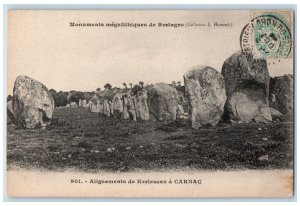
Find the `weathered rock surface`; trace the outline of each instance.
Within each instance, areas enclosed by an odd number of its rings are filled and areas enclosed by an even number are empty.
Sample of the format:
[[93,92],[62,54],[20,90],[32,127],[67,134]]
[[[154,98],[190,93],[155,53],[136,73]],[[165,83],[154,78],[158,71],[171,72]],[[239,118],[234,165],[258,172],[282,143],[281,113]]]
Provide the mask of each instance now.
[[184,116],[184,111],[183,106],[179,104],[176,111],[177,118],[180,118],[183,114]]
[[109,104],[107,99],[106,98],[103,102],[103,114],[107,116],[110,116],[111,114],[110,108],[110,104]]
[[113,109],[113,115],[119,118],[123,117],[122,116],[123,110],[123,95],[120,93],[116,93],[113,98],[112,101],[113,107],[112,105]]
[[87,108],[88,107],[86,99],[85,98],[82,102],[82,107]]
[[18,126],[22,126],[26,128],[35,128],[48,126],[51,123],[53,111],[55,106],[53,98],[50,93],[46,86],[39,82],[29,77],[25,76],[18,76],[14,84],[13,97],[13,110]]
[[148,103],[147,104],[148,98],[147,91],[143,90],[140,91],[139,90],[134,98],[133,97],[135,108],[136,114],[139,119],[144,120],[148,120],[150,119]]
[[185,87],[187,95],[189,99],[190,109],[189,113],[191,122],[193,128],[197,129],[204,125],[217,125],[222,116],[224,106],[226,99],[225,88],[225,84],[223,76],[213,68],[206,66],[195,66],[188,71],[184,76]]
[[136,121],[137,120],[136,111],[135,109],[133,97],[131,95],[127,95],[129,96],[126,96],[128,102],[127,107],[127,109],[131,120],[132,119],[134,121]]
[[91,108],[93,103],[91,100],[88,102],[88,108]]
[[71,102],[70,105],[70,107],[74,108],[77,107],[77,103],[75,102]]
[[110,114],[113,115],[114,115],[114,110],[113,106],[114,106],[112,102],[108,100],[109,110],[110,108]]
[[103,100],[101,100],[97,103],[99,104],[97,105],[99,109],[99,113],[102,113],[103,115]]
[[269,79],[270,79],[267,67],[267,63],[266,60],[260,59],[253,59],[253,57],[242,54],[242,52],[236,52],[225,61],[222,68],[222,74],[225,80],[227,100],[225,105],[224,118],[226,120],[242,121],[247,122],[255,120],[264,122],[271,121],[270,116],[271,115],[269,111],[261,108],[268,108],[269,84]]
[[123,119],[129,119],[135,121],[137,120],[135,108],[133,98],[129,93],[124,93],[123,96],[123,111],[122,115]]
[[270,113],[271,113],[272,119],[273,120],[281,120],[283,118],[283,114],[277,110],[273,108],[268,108]]
[[157,120],[161,121],[166,120],[171,120],[175,121],[176,119],[176,111],[178,107],[178,93],[176,89],[165,83],[160,83],[155,85],[149,86],[146,88],[148,92],[149,104],[149,110],[150,114],[153,114]]
[[274,100],[270,102],[270,107],[272,107],[281,112],[284,116],[286,120],[292,120],[293,118],[294,108],[293,103],[294,105],[293,97],[294,99],[294,91],[293,86],[294,88],[293,80],[293,76],[291,75],[286,75],[282,76],[273,78],[270,79],[270,96],[273,96]]
[[135,94],[134,96],[133,94],[132,99],[133,102],[136,115],[136,118],[139,119],[140,119],[138,110],[137,105],[137,98]]
[[129,110],[129,105],[128,94],[124,94],[122,98],[123,98],[123,106],[122,119],[128,119],[130,118],[128,108]]
[[95,105],[93,101],[91,105],[91,110],[89,110],[93,113],[100,113],[100,108],[98,103],[97,101],[97,105],[96,103]]
[[12,103],[13,101],[11,100],[7,102],[7,123],[9,123],[13,122],[15,118],[14,119],[14,115]]

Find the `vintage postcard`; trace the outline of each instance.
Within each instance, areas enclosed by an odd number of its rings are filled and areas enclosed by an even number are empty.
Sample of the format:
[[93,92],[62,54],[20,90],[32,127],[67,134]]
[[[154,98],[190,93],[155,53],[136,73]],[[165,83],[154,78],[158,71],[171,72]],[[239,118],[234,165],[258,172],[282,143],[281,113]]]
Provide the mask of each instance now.
[[294,10],[9,10],[7,20],[7,169],[6,174],[8,197],[167,197],[293,197],[294,187]]

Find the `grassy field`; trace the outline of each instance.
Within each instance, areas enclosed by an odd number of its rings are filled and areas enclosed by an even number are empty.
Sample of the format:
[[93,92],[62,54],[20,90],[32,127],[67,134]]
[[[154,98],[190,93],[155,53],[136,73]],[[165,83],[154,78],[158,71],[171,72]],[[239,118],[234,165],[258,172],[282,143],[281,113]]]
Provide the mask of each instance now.
[[7,158],[8,170],[15,167],[28,168],[35,168],[58,171],[71,169],[83,171],[95,172],[100,170],[111,171],[155,170],[184,169],[224,170],[241,169],[260,169],[293,168],[293,123],[279,122],[267,124],[253,123],[237,124],[221,123],[215,127],[208,127],[197,130],[191,129],[185,120],[169,123],[154,122],[150,121],[144,122],[136,122],[105,117],[83,108],[63,108],[54,110],[54,117],[51,125],[46,130],[34,129],[17,129],[12,125],[7,125]]

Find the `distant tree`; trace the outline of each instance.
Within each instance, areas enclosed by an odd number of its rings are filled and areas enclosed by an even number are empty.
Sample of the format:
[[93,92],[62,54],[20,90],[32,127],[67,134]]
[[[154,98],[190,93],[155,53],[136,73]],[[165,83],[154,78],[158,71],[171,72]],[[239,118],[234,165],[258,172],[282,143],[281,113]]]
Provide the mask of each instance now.
[[101,88],[97,88],[96,91],[101,91]]
[[178,85],[176,86],[181,86],[181,81],[178,81],[177,83]]
[[51,94],[53,93],[57,93],[56,90],[52,89],[49,90]]
[[105,90],[106,89],[109,89],[109,91],[112,87],[112,85],[108,83],[104,85]]
[[140,80],[139,84],[143,89],[144,84],[144,83],[145,82],[141,81]]
[[13,96],[12,95],[8,95],[7,98],[7,102],[13,99]]
[[128,84],[124,83],[123,84],[125,88],[126,89],[127,89],[127,85]]
[[132,85],[134,84],[130,83],[129,84],[131,89],[132,89]]
[[57,93],[51,93],[52,96],[54,100],[55,104],[55,106],[63,106],[67,105],[68,102],[67,99],[68,92],[63,92],[61,91]]
[[78,105],[78,103],[80,99],[84,99],[84,93],[79,91],[75,91],[77,92],[72,93],[72,95],[70,99],[70,102],[76,102]]
[[84,93],[83,99],[87,99],[85,100],[88,101],[94,96],[94,92],[84,92]]

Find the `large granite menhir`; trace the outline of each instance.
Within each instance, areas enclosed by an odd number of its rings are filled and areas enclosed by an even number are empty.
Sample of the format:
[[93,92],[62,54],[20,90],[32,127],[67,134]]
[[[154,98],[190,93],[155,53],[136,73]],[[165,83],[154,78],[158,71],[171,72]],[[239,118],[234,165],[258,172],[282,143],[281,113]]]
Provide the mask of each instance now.
[[185,89],[189,100],[189,114],[192,125],[193,128],[197,129],[202,126],[206,125],[210,125],[214,126],[219,122],[222,116],[223,112],[224,105],[226,101],[225,84],[223,76],[217,71],[215,69],[208,66],[195,66],[190,69],[184,76]]
[[260,59],[255,59],[251,56],[242,54],[242,52],[236,52],[225,61],[222,68],[222,74],[225,80],[227,100],[225,105],[224,118],[226,120],[231,120],[249,122],[254,120],[260,122],[267,122],[272,121],[270,112],[268,108],[269,84],[270,79],[266,60]]
[[15,121],[17,125],[27,128],[38,128],[45,127],[49,125],[52,119],[52,115],[54,110],[54,100],[46,86],[39,82],[29,77],[25,76],[18,76],[14,83],[13,98],[13,112],[15,117]]
[[155,118],[160,121],[168,120],[175,121],[176,119],[176,113],[178,106],[178,94],[177,90],[173,87],[165,83],[159,83],[155,85],[147,86],[146,88],[148,92],[149,104],[149,108],[150,114],[154,115]]
[[136,114],[136,118],[140,120],[146,120],[144,121],[150,120],[150,117],[148,103],[148,98],[147,91],[145,89],[141,89],[143,90],[138,91],[136,95],[134,96],[133,97],[133,101],[135,109]]

